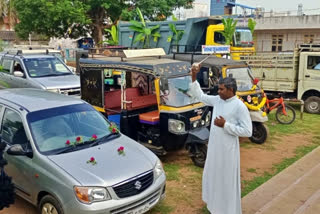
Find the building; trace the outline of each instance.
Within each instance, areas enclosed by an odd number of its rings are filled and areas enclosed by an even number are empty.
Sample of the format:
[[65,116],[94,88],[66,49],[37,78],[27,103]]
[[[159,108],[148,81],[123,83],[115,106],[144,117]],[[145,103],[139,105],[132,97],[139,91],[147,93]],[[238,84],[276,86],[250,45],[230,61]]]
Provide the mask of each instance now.
[[221,15],[230,14],[230,15],[232,14],[232,10],[233,6],[228,3],[235,3],[235,0],[210,0],[210,16]]
[[260,17],[256,19],[257,24],[256,26],[254,35],[255,39],[256,49],[257,52],[274,52],[289,51],[293,51],[295,47],[299,44],[304,43],[320,43],[320,15],[303,15],[299,16],[282,16]]

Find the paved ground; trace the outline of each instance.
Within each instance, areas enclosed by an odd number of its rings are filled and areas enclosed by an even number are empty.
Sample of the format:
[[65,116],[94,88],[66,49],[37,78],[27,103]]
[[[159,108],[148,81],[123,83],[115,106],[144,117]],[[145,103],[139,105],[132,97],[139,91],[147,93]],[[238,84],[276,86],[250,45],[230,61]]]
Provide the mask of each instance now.
[[242,199],[243,214],[320,214],[320,147],[319,147],[301,159],[262,185]]

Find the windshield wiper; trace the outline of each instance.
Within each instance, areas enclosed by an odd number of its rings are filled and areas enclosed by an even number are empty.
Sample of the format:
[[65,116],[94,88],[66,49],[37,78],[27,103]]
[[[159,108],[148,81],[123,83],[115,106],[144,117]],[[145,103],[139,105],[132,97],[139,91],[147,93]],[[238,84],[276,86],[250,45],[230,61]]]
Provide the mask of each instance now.
[[114,132],[116,133],[109,133],[109,134],[102,137],[93,141],[90,142],[94,142],[89,146],[92,147],[98,145],[102,142],[111,140],[112,139],[116,138],[120,136],[120,133]]

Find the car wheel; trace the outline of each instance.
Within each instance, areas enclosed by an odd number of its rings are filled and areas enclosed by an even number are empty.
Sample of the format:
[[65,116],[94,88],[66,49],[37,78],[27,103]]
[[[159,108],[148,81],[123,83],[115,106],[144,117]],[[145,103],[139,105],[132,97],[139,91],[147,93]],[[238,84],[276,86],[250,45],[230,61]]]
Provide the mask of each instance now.
[[58,200],[53,197],[50,195],[45,195],[41,200],[39,206],[39,210],[41,214],[64,214],[62,207]]

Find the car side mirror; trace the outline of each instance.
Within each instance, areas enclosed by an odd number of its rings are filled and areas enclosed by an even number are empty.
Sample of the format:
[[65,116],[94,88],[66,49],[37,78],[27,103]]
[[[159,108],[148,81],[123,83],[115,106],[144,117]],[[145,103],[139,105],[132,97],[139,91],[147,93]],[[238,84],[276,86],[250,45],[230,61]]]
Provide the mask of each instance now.
[[22,144],[15,144],[11,146],[10,146],[7,151],[8,156],[9,155],[20,156],[26,156],[30,158],[34,157],[33,156],[33,154],[32,150],[28,149],[26,150],[20,145]]
[[14,71],[13,74],[15,77],[24,77],[24,73],[20,71]]

